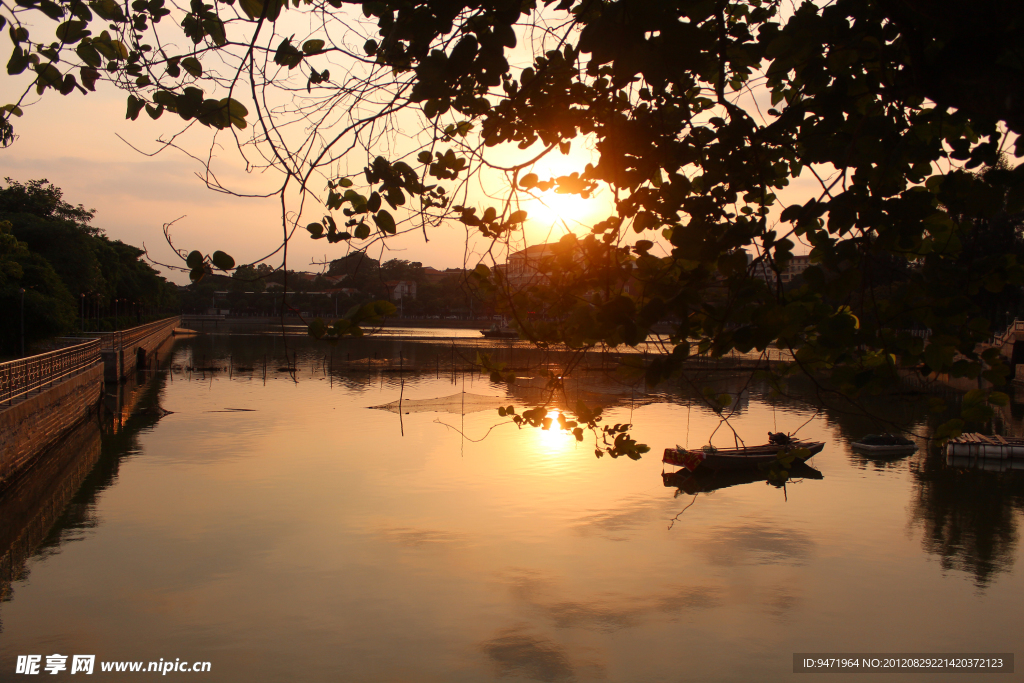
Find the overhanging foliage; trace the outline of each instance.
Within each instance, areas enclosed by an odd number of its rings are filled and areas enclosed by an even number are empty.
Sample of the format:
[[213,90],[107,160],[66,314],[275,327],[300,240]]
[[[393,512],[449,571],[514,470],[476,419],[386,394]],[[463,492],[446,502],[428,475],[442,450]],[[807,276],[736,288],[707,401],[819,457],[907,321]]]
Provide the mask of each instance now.
[[[794,352],[798,371],[829,374],[833,386],[854,397],[893,386],[900,371],[947,373],[1002,384],[1006,368],[982,344],[1011,311],[998,295],[1021,286],[1024,274],[1014,252],[977,237],[993,226],[1014,237],[1024,208],[1024,167],[1006,159],[1024,154],[1024,65],[1017,37],[1024,21],[1024,5],[1001,0],[977,3],[846,0],[793,6],[779,2],[711,0],[443,1],[384,0],[362,3],[247,0],[178,6],[159,0],[69,2],[22,0],[3,9],[13,43],[8,73],[32,72],[35,91],[87,92],[104,79],[128,92],[127,117],[172,115],[234,137],[242,152],[281,172],[280,196],[300,203],[281,214],[287,233],[312,206],[322,206],[323,219],[305,225],[313,239],[364,244],[454,218],[500,245],[516,239],[528,217],[517,202],[532,193],[607,194],[615,198],[613,211],[584,236],[567,237],[539,267],[546,275],[537,287],[520,287],[502,268],[478,268],[480,285],[497,288],[530,338],[583,348],[599,342],[636,344],[660,321],[674,325],[667,353],[644,370],[651,381],[669,377],[695,349],[714,355],[779,345]],[[591,147],[593,160],[573,172],[542,178],[533,164],[545,155],[569,154],[582,144]],[[467,178],[498,173],[508,180],[497,202],[469,193]],[[798,244],[807,245],[812,263],[795,286],[782,281]],[[233,267],[228,255],[193,252],[187,264],[199,278],[206,261]],[[532,159],[511,165],[497,163],[491,151],[511,146],[530,151]],[[23,98],[5,107],[5,125],[22,113]],[[528,312],[557,312],[539,323]]]

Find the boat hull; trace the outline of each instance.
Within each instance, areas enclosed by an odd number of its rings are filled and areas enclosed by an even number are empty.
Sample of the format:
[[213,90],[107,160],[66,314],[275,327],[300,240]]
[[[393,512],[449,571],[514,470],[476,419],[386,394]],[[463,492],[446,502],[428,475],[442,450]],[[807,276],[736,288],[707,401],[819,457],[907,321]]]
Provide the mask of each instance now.
[[912,454],[918,450],[916,444],[904,445],[873,445],[854,442],[850,447],[855,451],[862,454],[876,456],[899,456]]
[[[699,470],[692,472],[684,469],[671,473],[663,473],[663,484],[667,487],[674,487],[687,494],[709,493],[721,489],[751,483],[768,481],[770,475],[766,469],[752,468],[739,470]],[[788,470],[789,479],[823,479],[823,473],[802,462],[794,462]]]
[[665,449],[663,463],[684,467],[692,471],[699,469],[712,471],[729,470],[758,469],[761,465],[766,465],[777,459],[779,452],[784,449],[804,450],[807,454],[799,460],[805,460],[824,449],[824,442],[810,442],[797,441],[785,446],[772,444],[736,449],[723,449],[713,453],[705,453],[700,450],[681,451],[674,448]]

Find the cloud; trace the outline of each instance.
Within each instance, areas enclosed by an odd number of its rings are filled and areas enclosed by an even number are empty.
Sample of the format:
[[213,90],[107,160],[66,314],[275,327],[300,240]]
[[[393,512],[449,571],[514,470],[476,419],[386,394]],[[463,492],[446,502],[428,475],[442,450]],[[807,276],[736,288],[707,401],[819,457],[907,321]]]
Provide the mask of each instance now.
[[666,588],[663,592],[646,595],[602,594],[586,600],[567,600],[563,597],[567,591],[535,573],[523,571],[515,574],[508,579],[510,590],[515,598],[531,607],[558,628],[578,628],[607,632],[638,626],[646,620],[660,614],[676,614],[696,610],[720,607],[723,603],[720,588],[710,585],[677,585]]
[[404,527],[383,529],[380,533],[386,540],[402,546],[415,548],[424,547],[452,546],[461,545],[465,539],[460,535],[442,531]]
[[740,525],[733,527],[718,527],[711,529],[703,540],[697,541],[696,546],[712,565],[729,567],[745,565],[774,564],[804,565],[814,549],[815,543],[804,533],[794,529],[779,529],[748,520],[743,520]]
[[530,635],[518,627],[502,630],[493,638],[483,643],[480,648],[492,662],[499,677],[519,676],[548,683],[574,680],[575,670],[563,648],[549,639]]
[[774,617],[782,617],[797,606],[801,599],[784,587],[779,587],[775,590],[771,591],[763,601],[762,604],[763,611]]
[[655,503],[647,499],[629,501],[615,509],[599,511],[578,519],[572,527],[576,532],[584,536],[595,535],[616,541],[628,540],[629,532],[647,525],[655,517],[656,509]]

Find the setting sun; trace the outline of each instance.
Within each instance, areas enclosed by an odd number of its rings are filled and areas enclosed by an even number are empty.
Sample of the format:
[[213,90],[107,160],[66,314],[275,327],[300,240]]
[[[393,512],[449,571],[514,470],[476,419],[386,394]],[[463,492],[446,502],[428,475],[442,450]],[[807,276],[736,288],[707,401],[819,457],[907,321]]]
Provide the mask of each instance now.
[[547,191],[522,203],[522,207],[527,211],[531,222],[534,227],[546,230],[564,228],[575,231],[579,227],[589,228],[592,223],[601,219],[603,213],[607,212],[604,201],[599,197],[584,198],[574,194],[560,194],[553,191]]

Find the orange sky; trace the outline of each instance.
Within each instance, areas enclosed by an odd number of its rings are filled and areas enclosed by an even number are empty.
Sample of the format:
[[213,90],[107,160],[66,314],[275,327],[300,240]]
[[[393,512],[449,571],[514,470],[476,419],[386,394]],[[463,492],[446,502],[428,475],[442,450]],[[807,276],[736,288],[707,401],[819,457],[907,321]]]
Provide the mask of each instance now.
[[[128,143],[148,153],[158,149],[157,138],[176,134],[183,122],[172,114],[154,122],[144,115],[134,122],[124,120],[126,94],[108,86],[86,96],[76,92],[64,98],[51,90],[36,104],[25,107],[25,116],[14,121],[18,140],[3,153],[4,175],[23,182],[44,177],[63,189],[67,201],[97,209],[95,223],[112,238],[147,248],[152,258],[162,263],[181,263],[162,237],[162,224],[177,220],[172,233],[176,247],[210,253],[218,249],[230,253],[239,264],[258,260],[280,247],[283,233],[279,199],[233,197],[207,189],[201,179],[202,165],[179,150],[169,149],[151,157],[133,149]],[[419,229],[389,240],[383,253],[379,242],[370,248],[371,255],[382,259],[401,258],[439,268],[474,266],[490,244],[454,221],[428,232],[429,243]],[[611,197],[606,189],[589,200],[546,192],[543,203],[530,199],[520,206],[530,213],[525,234],[517,235],[513,248],[557,239],[569,228],[581,234],[612,213]],[[254,194],[273,192],[281,181],[275,172],[247,172],[230,135],[221,131],[214,152],[214,169],[222,185]],[[324,267],[316,263],[339,258],[349,251],[347,245],[312,240],[301,228],[289,244],[288,268],[320,272]],[[580,170],[596,159],[587,140],[578,138],[568,156],[550,154],[530,169],[543,179]],[[470,183],[468,204],[480,207],[497,203],[504,195],[492,196],[496,188],[506,187],[504,174],[488,171]],[[210,152],[213,130],[196,125],[178,141],[190,153],[202,155]],[[501,165],[519,163],[539,152],[539,146],[521,152],[512,145],[488,151],[488,159]],[[366,153],[354,152],[339,161],[330,171],[350,174],[360,184]],[[2,101],[14,100],[28,81],[24,75],[3,78]],[[815,189],[804,177],[780,194],[780,199],[807,197]],[[416,120],[402,121],[401,138],[391,144],[417,146]],[[327,212],[308,200],[298,221],[301,226],[319,219]],[[188,275],[161,269],[172,281],[186,284]],[[323,180],[312,180],[311,188],[324,193]],[[266,262],[279,267],[282,258],[278,254]],[[625,238],[631,242],[640,237],[629,231]],[[290,212],[300,207],[290,196]],[[650,231],[643,238],[657,239]]]
[[[143,150],[153,151],[157,137],[174,131],[180,122],[175,116],[151,122],[145,115],[133,122],[124,120],[125,94],[108,89],[84,97],[77,92],[65,98],[50,91],[35,105],[25,108],[25,116],[14,121],[18,140],[3,152],[3,175],[19,181],[45,178],[64,190],[66,201],[98,210],[94,223],[105,230],[108,236],[138,246],[146,246],[155,260],[170,263],[177,259],[162,236],[162,225],[183,216],[172,232],[177,247],[210,253],[218,248],[232,254],[239,263],[259,258],[279,247],[282,235],[280,205],[275,199],[240,199],[209,190],[196,175],[203,170],[200,164],[173,148],[150,158],[130,148],[118,135]],[[462,265],[466,231],[455,226],[434,231],[426,244],[421,233],[396,240],[386,258],[415,260],[440,268]],[[346,245],[311,240],[304,230],[291,241],[288,267],[299,270],[319,270],[311,261],[343,257]],[[222,182],[254,192],[270,190],[280,181],[256,174],[246,176],[242,164],[231,158],[232,151],[226,139],[221,154],[227,158],[220,166]],[[11,99],[14,79],[4,76],[2,100]],[[176,282],[187,282],[187,274],[168,274]],[[208,140],[211,130],[203,128],[198,132]],[[205,146],[192,145],[189,151],[202,150]],[[267,262],[279,266],[279,256]]]

